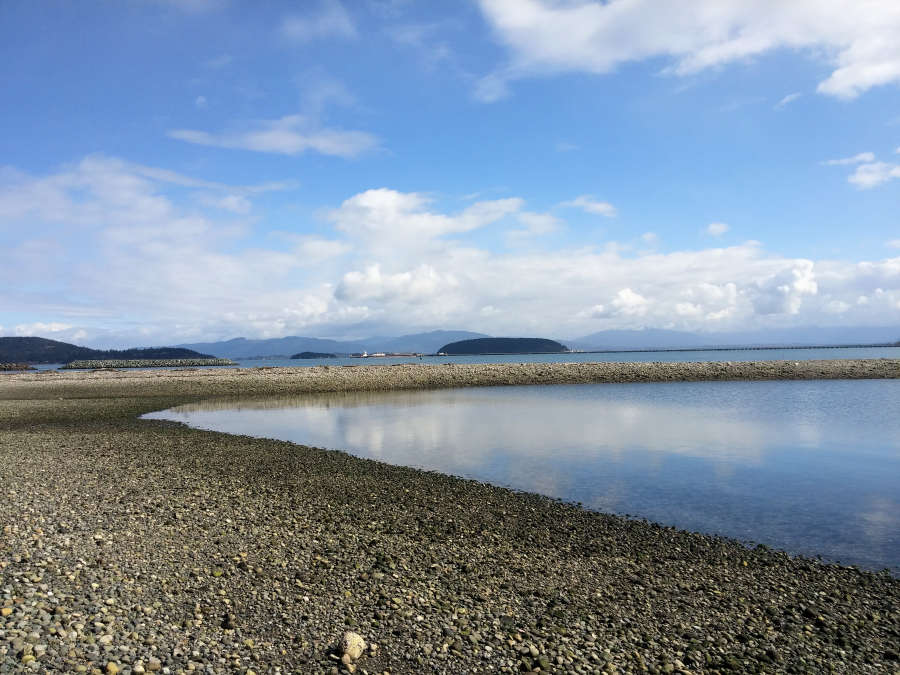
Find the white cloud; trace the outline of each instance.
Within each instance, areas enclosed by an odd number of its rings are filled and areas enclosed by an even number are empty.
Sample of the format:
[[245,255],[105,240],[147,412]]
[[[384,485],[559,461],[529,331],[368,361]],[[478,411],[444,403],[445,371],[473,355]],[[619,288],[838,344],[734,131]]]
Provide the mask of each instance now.
[[886,246],[893,248],[897,248],[900,249],[900,239],[895,239],[887,242],[886,241]]
[[874,162],[866,164],[862,164],[857,167],[853,174],[848,177],[848,182],[855,185],[860,189],[870,189],[883,184],[896,178],[900,178],[900,165],[883,162]]
[[875,155],[871,152],[863,152],[851,157],[828,160],[823,163],[826,165],[850,165],[866,163],[872,163],[875,159]]
[[415,303],[435,299],[458,285],[452,275],[442,275],[432,266],[423,264],[412,270],[391,274],[382,273],[380,265],[374,263],[361,271],[352,271],[345,274],[336,289],[335,295],[338,299],[353,302],[377,301],[388,302]]
[[58,333],[71,330],[73,326],[68,324],[55,322],[46,323],[40,322],[26,324],[20,324],[15,326],[14,331],[16,336],[30,336],[40,334]]
[[200,145],[287,155],[296,155],[312,150],[321,154],[345,157],[354,157],[375,148],[379,141],[374,135],[360,131],[323,128],[302,115],[289,115],[276,120],[265,120],[258,123],[254,129],[239,132],[216,134],[196,130],[180,129],[168,131],[169,137]]
[[659,237],[656,233],[652,232],[646,232],[641,235],[642,241],[649,246],[654,247],[659,244]]
[[572,200],[563,202],[559,205],[563,207],[578,208],[588,213],[610,217],[614,217],[617,213],[616,208],[610,203],[596,201],[592,195],[582,195]]
[[208,102],[205,96],[199,95],[201,96],[197,96],[194,102],[195,107],[200,109],[204,109],[208,107]]
[[246,214],[250,212],[252,208],[252,204],[245,196],[237,194],[227,194],[222,196],[210,195],[199,195],[198,200],[205,205],[239,214]]
[[327,217],[338,229],[354,238],[360,238],[371,242],[381,240],[391,247],[406,241],[417,240],[422,241],[448,234],[467,232],[494,222],[519,210],[524,202],[516,198],[477,202],[453,217],[427,210],[430,199],[419,193],[403,193],[383,188],[368,190],[345,200],[339,208],[328,212]]
[[629,288],[620,289],[610,304],[621,314],[631,316],[643,316],[647,313],[649,302],[645,297]]
[[757,282],[755,292],[751,292],[754,307],[759,314],[798,314],[805,296],[815,296],[818,292],[818,284],[815,279],[814,262],[807,260],[799,260],[789,269],[784,269],[768,277]]
[[803,95],[799,92],[794,92],[783,97],[779,102],[775,104],[774,109],[778,110],[782,109],[792,102],[800,98]]
[[900,164],[877,161],[874,152],[863,152],[851,157],[829,160],[823,164],[833,166],[849,166],[856,165],[855,170],[847,178],[848,182],[860,189],[869,189],[879,186],[896,178],[900,178]]
[[540,213],[523,211],[517,214],[516,218],[523,227],[511,230],[507,232],[508,241],[513,245],[522,243],[535,237],[541,236],[553,233],[561,229],[563,225],[561,221],[550,213]]
[[55,326],[61,340],[80,334],[132,346],[245,336],[268,337],[291,334],[343,335],[399,327],[413,330],[456,326],[497,334],[577,336],[608,328],[668,327],[689,330],[725,330],[767,326],[900,323],[900,256],[871,262],[787,259],[754,243],[705,249],[638,253],[623,245],[569,247],[548,238],[539,249],[485,249],[479,230],[495,224],[501,235],[509,222],[543,231],[566,223],[526,209],[522,198],[479,201],[462,210],[448,212],[424,195],[382,188],[353,195],[323,214],[316,235],[307,227],[267,229],[263,202],[253,205],[253,221],[199,198],[249,194],[196,186],[207,181],[106,157],[93,156],[45,175],[32,176],[10,169],[0,171],[0,231],[18,233],[4,251],[0,274],[4,308],[0,320],[7,326],[25,323],[8,316],[29,316],[29,332]]
[[753,58],[780,49],[793,49],[824,62],[832,69],[828,77],[817,85],[820,93],[841,98],[854,98],[872,87],[900,82],[900,5],[893,0],[793,0],[789,2],[746,2],[742,0],[694,0],[686,12],[684,3],[676,0],[618,0],[610,2],[587,0],[479,0],[480,8],[497,37],[510,51],[510,62],[478,85],[493,96],[481,96],[483,101],[503,97],[508,81],[530,76],[575,71],[604,74],[630,62],[665,59],[667,73],[683,76]]
[[707,234],[714,237],[718,237],[724,234],[730,230],[730,226],[727,224],[719,222],[709,223],[705,230]]
[[[287,39],[297,42],[306,42],[317,39],[330,38],[355,38],[357,34],[356,28],[351,18],[341,3],[337,0],[325,0],[315,10],[302,15],[294,15],[284,18],[280,27],[281,34]],[[304,3],[306,10],[310,3]]]

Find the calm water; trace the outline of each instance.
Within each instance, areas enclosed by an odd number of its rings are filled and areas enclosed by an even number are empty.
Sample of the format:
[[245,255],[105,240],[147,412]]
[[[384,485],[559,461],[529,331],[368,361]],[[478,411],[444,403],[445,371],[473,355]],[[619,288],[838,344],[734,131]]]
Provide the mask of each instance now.
[[337,394],[188,406],[145,416],[180,421],[202,428],[288,440],[312,446],[343,449],[355,455],[454,474],[583,503],[590,508],[642,517],[691,530],[722,534],[797,553],[900,573],[900,388],[900,381],[865,380],[861,381],[657,383],[476,388],[438,391]]

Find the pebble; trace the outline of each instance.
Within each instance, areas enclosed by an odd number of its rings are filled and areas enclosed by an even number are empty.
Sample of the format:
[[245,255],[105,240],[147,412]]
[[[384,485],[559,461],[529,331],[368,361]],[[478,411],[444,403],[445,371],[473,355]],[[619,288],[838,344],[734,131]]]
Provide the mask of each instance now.
[[[521,668],[551,672],[758,672],[894,673],[898,668],[896,625],[900,625],[900,582],[896,577],[798,558],[732,541],[590,511],[541,497],[281,442],[217,434],[135,419],[142,412],[207,398],[244,394],[296,395],[319,390],[397,388],[513,383],[734,377],[899,376],[900,362],[856,362],[839,366],[825,362],[696,365],[552,364],[263,370],[4,374],[0,379],[0,475],[9,476],[0,510],[4,546],[0,574],[0,671],[121,673],[298,672],[517,672]],[[347,625],[367,644],[354,654],[341,646]]]

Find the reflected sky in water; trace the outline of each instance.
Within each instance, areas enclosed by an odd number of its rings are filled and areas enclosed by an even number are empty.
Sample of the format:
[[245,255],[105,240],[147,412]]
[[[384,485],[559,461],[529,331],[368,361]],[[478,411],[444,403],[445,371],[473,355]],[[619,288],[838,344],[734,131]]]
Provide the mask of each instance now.
[[900,389],[900,381],[864,381],[662,383],[501,387],[415,392],[385,392],[314,395],[293,398],[223,401],[181,407],[146,417],[181,421],[200,428],[288,440],[307,445],[342,449],[359,456],[449,473],[582,503],[589,508],[642,517],[687,529],[727,535],[798,553],[900,573]]

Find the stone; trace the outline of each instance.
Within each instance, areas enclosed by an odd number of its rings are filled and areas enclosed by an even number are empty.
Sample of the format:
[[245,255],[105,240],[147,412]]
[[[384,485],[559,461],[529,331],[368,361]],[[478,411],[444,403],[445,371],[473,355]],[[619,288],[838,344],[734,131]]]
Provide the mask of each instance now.
[[362,636],[352,631],[344,632],[341,642],[341,649],[342,655],[346,655],[353,661],[357,660],[366,649],[366,643]]

